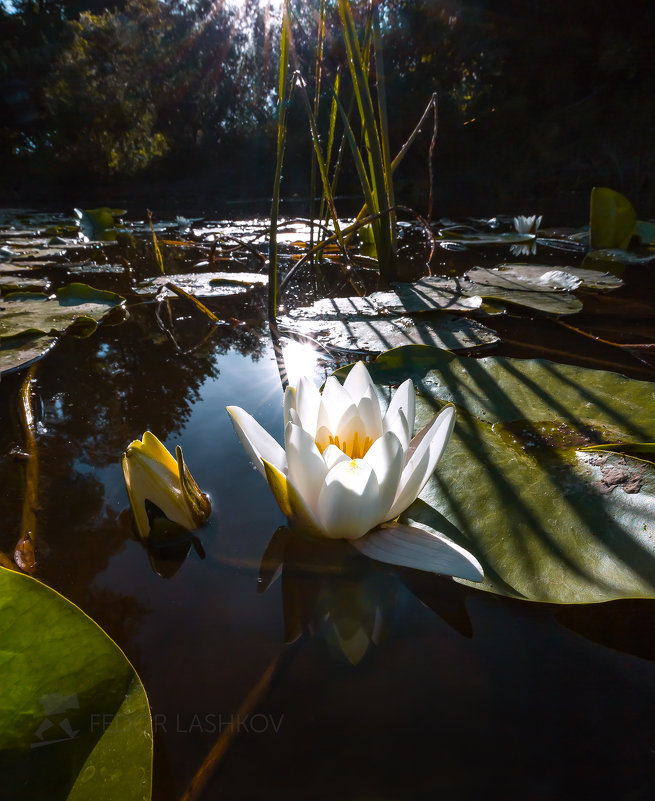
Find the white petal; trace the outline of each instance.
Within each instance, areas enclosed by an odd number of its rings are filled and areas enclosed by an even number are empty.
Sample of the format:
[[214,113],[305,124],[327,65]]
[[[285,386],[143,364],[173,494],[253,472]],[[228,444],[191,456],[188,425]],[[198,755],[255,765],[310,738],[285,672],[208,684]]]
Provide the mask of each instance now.
[[288,386],[284,394],[284,426],[289,422],[292,412],[295,412],[296,404],[296,391],[294,387]]
[[384,422],[384,428],[385,432],[391,431],[397,436],[400,441],[404,451],[408,450],[411,438],[411,431],[403,409],[401,407],[394,415],[390,422],[386,416]]
[[301,427],[288,423],[285,430],[285,439],[288,470],[288,477],[312,515],[316,517],[318,498],[328,472],[328,468],[311,435]]
[[313,436],[315,436],[319,409],[321,402],[321,395],[318,389],[311,380],[304,376],[299,379],[296,391],[296,399],[295,408],[298,414],[302,427]]
[[422,529],[391,523],[386,523],[363,537],[351,543],[366,556],[382,562],[480,582],[483,578],[483,570],[477,559],[463,548],[435,532],[430,533]]
[[324,451],[322,455],[328,470],[332,469],[337,464],[342,461],[350,461],[349,457],[344,454],[336,445],[330,444]]
[[403,468],[404,454],[402,446],[397,436],[392,432],[388,432],[377,440],[373,444],[363,459],[372,466],[376,474],[380,489],[380,502],[381,514],[385,515],[390,509],[395,498]]
[[433,418],[414,438],[410,444],[407,454],[408,458],[401,476],[398,492],[390,513],[390,517],[395,517],[402,512],[414,501],[429,479],[442,453],[450,438],[455,422],[455,406],[449,405]]
[[374,440],[380,437],[383,433],[382,418],[380,407],[377,397],[370,398],[369,396],[365,396],[359,402],[357,406],[358,413],[364,424],[367,436]]
[[330,431],[334,431],[339,421],[345,412],[349,407],[354,405],[350,396],[334,376],[329,376],[326,380],[322,394],[317,423],[317,428],[322,425],[326,425]]
[[415,417],[415,392],[413,383],[411,379],[407,379],[398,388],[392,397],[383,422],[384,431],[390,430],[394,430],[397,424],[396,419],[400,410],[402,410],[409,430],[409,439],[413,432]]
[[350,371],[344,382],[343,387],[350,396],[353,402],[357,404],[365,395],[376,397],[375,387],[363,361],[357,361]]
[[285,451],[281,446],[251,415],[239,407],[228,405],[227,410],[232,420],[233,425],[241,443],[252,462],[262,475],[266,478],[262,458],[269,462],[282,472],[286,472],[287,465]]
[[337,463],[328,473],[318,501],[318,512],[322,530],[327,537],[352,539],[360,537],[381,521],[379,502],[379,487],[375,473],[371,466],[362,460],[350,460]]

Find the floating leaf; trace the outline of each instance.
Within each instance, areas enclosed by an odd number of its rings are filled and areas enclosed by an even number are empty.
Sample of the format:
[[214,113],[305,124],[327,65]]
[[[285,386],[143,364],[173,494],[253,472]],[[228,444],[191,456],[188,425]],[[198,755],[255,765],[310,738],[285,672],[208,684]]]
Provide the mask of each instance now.
[[96,324],[113,308],[124,302],[123,298],[115,293],[96,289],[85,284],[73,283],[57,290],[55,299],[40,293],[12,293],[0,301],[0,339],[11,338],[33,333],[59,333],[68,329],[74,322],[83,318]]
[[456,229],[443,229],[439,231],[438,244],[442,245],[451,242],[470,246],[503,245],[507,245],[529,243],[533,242],[535,238],[533,234],[520,233],[516,232],[490,233],[483,233],[472,231],[460,231]]
[[111,241],[116,237],[115,218],[121,216],[127,212],[123,209],[113,209],[106,207],[101,207],[96,209],[86,210],[74,209],[74,213],[79,220],[81,230],[89,239],[98,240]]
[[[582,302],[569,293],[565,292],[534,291],[515,287],[509,288],[500,286],[486,285],[466,280],[460,282],[461,290],[468,296],[479,296],[483,298],[521,306],[532,309],[557,315],[575,314],[582,309]],[[424,279],[425,283],[433,279]]]
[[398,297],[394,292],[384,293],[380,292],[369,296],[364,296],[325,298],[319,300],[307,307],[294,308],[289,312],[289,316],[294,319],[317,320],[321,319],[378,317],[384,310],[384,299],[394,303],[398,301]]
[[646,264],[655,261],[655,254],[642,254],[631,252],[624,250],[608,249],[590,251],[584,258],[583,264],[593,266],[608,265],[608,269],[612,269],[610,265],[642,264]]
[[467,358],[426,347],[417,346],[393,350],[380,356],[372,366],[379,382],[385,384],[399,383],[411,376],[421,389],[444,402],[449,401],[465,409],[483,422],[498,423],[560,421],[573,431],[583,432],[583,439],[570,443],[578,447],[595,443],[584,438],[597,437],[596,442],[643,442],[648,440],[653,430],[655,418],[655,385],[650,382],[633,380],[616,373],[534,359],[514,359],[503,357]]
[[655,223],[648,221],[637,221],[635,229],[636,234],[644,245],[651,245],[655,244]]
[[0,274],[7,274],[16,275],[36,270],[40,270],[49,267],[55,266],[57,263],[53,261],[44,261],[30,260],[32,261],[10,262],[4,262],[0,263]]
[[53,337],[36,335],[32,336],[28,336],[0,339],[0,373],[8,372],[30,364],[46,355],[55,344],[57,340]]
[[476,321],[449,314],[444,314],[435,319],[405,317],[358,319],[337,319],[326,321],[301,320],[288,317],[278,318],[279,330],[312,337],[322,345],[343,350],[381,352],[392,348],[413,344],[429,344],[437,348],[456,349],[468,349],[496,343],[499,339],[495,332]]
[[591,192],[590,205],[590,245],[592,249],[610,249],[614,248],[627,249],[635,229],[635,225],[637,220],[634,208],[629,200],[621,194],[611,189],[603,187],[594,187]]
[[[236,294],[247,290],[254,286],[264,286],[267,282],[267,276],[259,273],[232,273],[219,272],[215,273],[193,273],[174,275],[156,276],[143,281],[135,288],[136,294],[147,295],[156,295],[164,285],[169,282],[198,297],[210,297]],[[166,290],[168,296],[174,296],[173,292]]]
[[482,304],[482,299],[478,296],[471,296],[464,293],[460,287],[460,282],[454,279],[446,278],[431,278],[422,280],[416,283],[394,283],[394,293],[373,293],[369,299],[392,313],[413,313],[421,311],[469,311],[479,308]]
[[571,291],[579,288],[601,290],[610,290],[620,287],[623,283],[621,279],[610,273],[573,267],[554,267],[550,265],[541,265],[513,263],[499,265],[494,268],[475,267],[466,273],[467,278],[482,285],[540,292]]
[[18,801],[46,798],[56,801],[80,801],[91,798],[100,800],[149,801],[151,795],[152,751],[152,728],[148,702],[142,685],[132,666],[111,639],[82,611],[53,590],[23,574],[0,567],[0,657],[3,679],[3,695],[0,705],[0,763],[3,797]]
[[36,292],[46,292],[50,286],[50,281],[44,278],[39,278],[31,276],[20,276],[0,275],[0,294],[6,295],[13,292],[21,292],[25,291]]
[[[452,439],[421,498],[435,511],[439,531],[443,514],[455,527],[447,535],[478,558],[485,572],[482,589],[531,600],[565,603],[587,603],[627,597],[655,597],[655,465],[625,455],[586,453],[575,449],[604,441],[644,442],[652,432],[655,415],[655,385],[606,372],[534,360],[459,357],[432,348],[410,347],[387,352],[369,367],[372,378],[380,387],[412,377],[417,387],[417,426],[424,425],[447,400],[458,404],[458,422]],[[411,522],[421,510],[421,504],[409,508],[406,516]]]

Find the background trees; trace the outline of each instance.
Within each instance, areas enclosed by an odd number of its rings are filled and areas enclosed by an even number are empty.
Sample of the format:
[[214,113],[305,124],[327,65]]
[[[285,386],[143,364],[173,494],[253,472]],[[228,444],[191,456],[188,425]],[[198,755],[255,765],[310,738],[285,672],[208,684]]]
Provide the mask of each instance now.
[[[269,194],[272,157],[279,15],[266,0],[246,0],[242,4],[213,0],[16,0],[0,2],[0,153],[7,181],[18,187],[72,179],[108,183],[130,176],[141,180],[154,172],[163,177],[196,176],[229,181],[229,193]],[[649,35],[655,11],[646,0],[619,5],[613,0],[538,0],[534,2],[475,0],[382,0],[391,140],[399,147],[435,90],[441,99],[437,178],[445,202],[463,192],[467,199],[486,195],[507,203],[513,197],[589,188],[592,183],[608,183],[644,203],[653,199],[655,161],[653,80],[655,71]],[[309,147],[303,114],[292,112],[287,173],[288,191],[305,192]],[[312,3],[293,0],[298,60],[311,86],[316,42],[316,13]],[[344,56],[333,4],[329,1],[323,84],[327,106],[329,85]],[[405,161],[397,179],[411,193],[424,173],[425,153],[419,149]],[[352,3],[361,11],[366,0]]]

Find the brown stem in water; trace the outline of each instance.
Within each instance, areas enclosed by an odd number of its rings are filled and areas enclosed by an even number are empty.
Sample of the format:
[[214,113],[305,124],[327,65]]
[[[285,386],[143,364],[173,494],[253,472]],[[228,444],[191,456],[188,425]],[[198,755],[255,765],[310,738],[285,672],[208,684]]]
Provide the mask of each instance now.
[[38,480],[39,474],[37,448],[34,417],[32,405],[31,394],[36,368],[36,363],[28,371],[19,393],[19,408],[24,441],[24,449],[28,456],[25,462],[25,486],[21,521],[20,536],[14,552],[14,561],[22,571],[30,572],[34,570],[36,563],[34,544],[36,536],[36,514],[38,507]]
[[233,741],[239,732],[239,721],[245,719],[259,704],[269,691],[273,679],[280,665],[282,656],[288,652],[284,651],[276,657],[271,662],[257,682],[248,693],[240,706],[229,727],[221,731],[210,751],[197,771],[182,797],[181,801],[199,801]]

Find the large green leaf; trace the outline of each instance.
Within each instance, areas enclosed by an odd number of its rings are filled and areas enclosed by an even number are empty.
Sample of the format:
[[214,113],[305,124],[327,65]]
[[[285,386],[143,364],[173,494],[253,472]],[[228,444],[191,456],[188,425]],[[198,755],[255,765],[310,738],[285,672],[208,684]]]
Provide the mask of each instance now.
[[17,801],[40,799],[51,801],[79,801],[90,799],[133,801],[149,801],[151,793],[152,754],[152,728],[148,702],[142,685],[132,666],[111,639],[82,611],[53,590],[24,574],[0,568],[0,659],[3,680],[0,701],[0,769],[2,773],[2,797]]
[[81,283],[73,283],[57,290],[56,297],[52,298],[44,294],[36,293],[12,293],[3,298],[0,307],[0,339],[19,337],[34,333],[50,334],[66,331],[77,320],[87,321],[94,327],[111,309],[123,303],[124,299],[115,293],[97,289]]
[[560,426],[559,435],[551,437],[551,441],[563,443],[565,435],[577,438],[569,444],[580,446],[610,442],[644,442],[650,440],[655,423],[655,384],[631,379],[615,373],[540,360],[526,360],[501,357],[472,358],[460,357],[428,347],[416,346],[395,349],[380,356],[372,366],[378,381],[384,384],[400,382],[410,376],[422,394],[454,403],[484,422],[491,424],[526,420],[535,423],[554,421]]
[[431,508],[436,527],[443,531],[441,514],[458,529],[448,534],[479,559],[486,574],[482,589],[531,600],[564,603],[588,603],[627,597],[655,597],[655,465],[624,455],[576,451],[582,446],[604,442],[645,442],[655,423],[655,384],[628,379],[616,374],[541,361],[498,358],[472,359],[425,347],[407,347],[384,353],[369,369],[382,394],[385,386],[412,377],[417,388],[417,425],[423,425],[446,400],[458,404],[458,421],[453,438],[421,497],[429,506],[418,504],[408,510],[407,517],[429,524]]
[[604,187],[594,187],[591,192],[590,203],[590,244],[592,249],[627,248],[634,232],[637,220],[634,208],[627,198],[614,190]]

